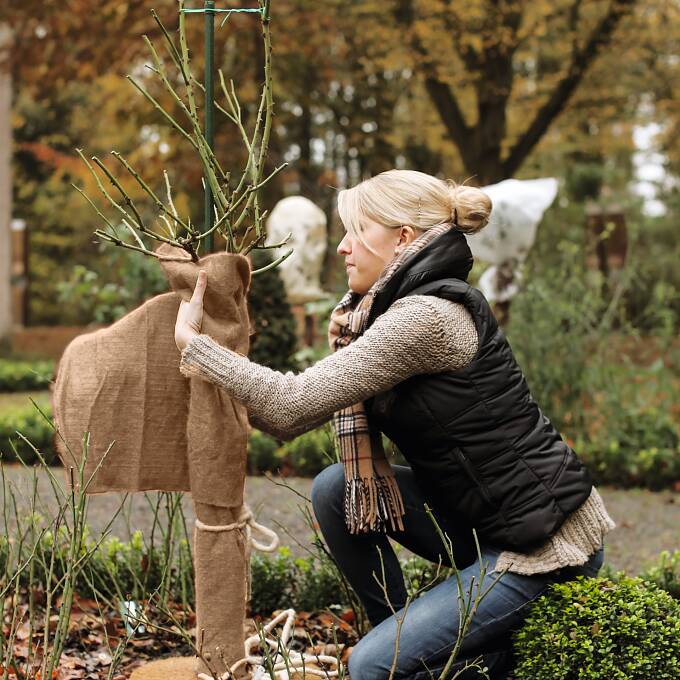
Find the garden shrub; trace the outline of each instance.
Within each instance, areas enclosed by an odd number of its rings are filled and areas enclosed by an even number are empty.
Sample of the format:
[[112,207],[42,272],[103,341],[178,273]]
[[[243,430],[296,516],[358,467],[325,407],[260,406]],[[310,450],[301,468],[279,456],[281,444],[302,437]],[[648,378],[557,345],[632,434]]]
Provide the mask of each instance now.
[[[507,333],[534,397],[545,413],[569,441],[591,470],[597,483],[626,487],[641,486],[653,489],[668,488],[680,479],[680,424],[673,408],[680,398],[672,347],[676,334],[676,317],[654,313],[656,321],[652,324],[650,315],[645,316],[645,331],[655,335],[641,343],[638,325],[641,312],[633,318],[625,304],[625,295],[612,307],[612,286],[620,284],[624,292],[636,290],[637,263],[631,261],[624,270],[613,272],[608,289],[600,272],[589,269],[584,261],[587,250],[582,234],[568,234],[568,240],[556,232],[551,236],[558,245],[545,253],[541,238],[530,256],[527,271],[531,272],[512,305]],[[651,312],[666,309],[668,293],[657,287],[646,299]],[[545,227],[554,230],[548,218]]]
[[294,607],[299,610],[309,612],[318,611],[334,605],[347,606],[346,597],[341,578],[334,564],[327,558],[308,559],[300,558],[295,560]]
[[666,680],[676,679],[680,673],[680,603],[662,590],[639,579],[624,577],[617,581],[607,579],[579,577],[575,580],[551,586],[550,591],[535,602],[523,626],[514,637],[517,664],[513,675],[516,680]]
[[269,472],[276,472],[280,466],[281,458],[277,455],[280,445],[278,441],[269,435],[258,430],[252,430],[249,437],[248,444],[248,466],[250,474],[255,474]]
[[[89,527],[85,527],[84,535],[79,557],[83,557],[92,550],[92,555],[84,572],[78,574],[74,588],[81,597],[92,598],[103,596],[113,601],[123,598],[142,599],[158,589],[163,579],[164,560],[161,548],[145,546],[141,531],[135,531],[128,542],[115,537],[107,538],[95,549],[95,540],[91,537]],[[52,553],[54,554],[53,579],[57,581],[63,577],[69,558],[69,537],[65,528],[61,526],[55,535],[50,529],[42,535],[37,543],[33,565],[32,584],[45,586],[48,579]],[[186,540],[180,540],[169,573],[166,577],[166,587],[172,600],[194,606],[193,577],[190,546]],[[7,565],[9,553],[9,539],[0,535],[0,585],[6,568],[10,569],[11,565]],[[20,582],[25,588],[29,585],[30,570],[26,568],[21,571]],[[26,546],[21,559],[25,559]]]
[[668,551],[662,551],[659,556],[657,563],[648,569],[640,575],[643,580],[653,583],[667,592],[676,599],[680,599],[680,550],[676,550],[672,553]]
[[614,485],[622,488],[639,486],[657,490],[670,487],[680,479],[680,436],[677,426],[666,411],[660,408],[648,407],[637,411],[627,410],[610,418],[607,411],[602,415],[606,421],[606,428],[602,435],[577,439],[576,450],[592,472],[597,483]]
[[335,444],[332,432],[327,428],[319,428],[306,432],[293,440],[285,443],[281,450],[280,455],[291,467],[297,475],[313,477],[330,464],[337,462],[335,451]]
[[[285,288],[277,268],[253,276],[248,297],[250,312],[256,332],[252,339],[249,354],[251,360],[275,370],[284,372],[297,370],[298,366],[294,356],[297,348],[296,323],[286,297]],[[262,268],[271,262],[269,251],[253,250],[250,254],[253,269]]]
[[[37,462],[37,457],[31,447],[15,433],[20,432],[40,451],[48,465],[57,461],[53,440],[54,430],[33,405],[29,403],[25,406],[4,408],[0,413],[0,452],[4,461],[11,461],[15,459],[14,449],[10,444],[11,439],[17,452],[25,463],[30,464]],[[41,406],[46,415],[50,416],[50,410]]]
[[[277,472],[283,467],[285,471],[301,477],[314,477],[326,467],[338,461],[333,430],[327,425],[304,433],[291,441],[283,443],[265,433],[255,430],[251,432],[248,445],[248,462],[250,474],[261,474],[267,472]],[[408,465],[403,456],[388,438],[383,435],[383,446],[390,462],[397,465]]]
[[6,359],[0,359],[0,392],[16,392],[47,389],[53,377],[55,365],[52,360],[34,361],[21,361]]
[[[118,592],[125,597],[129,596],[133,599],[141,599],[145,593],[153,592],[159,586],[162,576],[162,560],[157,548],[146,549],[140,531],[135,531],[129,542],[122,541],[114,536],[104,542],[100,549],[96,551],[89,565],[91,583],[96,589],[110,597],[116,597]],[[86,596],[93,597],[94,588],[83,578],[82,587]]]
[[290,550],[286,547],[280,547],[275,556],[270,556],[254,553],[251,558],[251,611],[253,615],[269,616],[275,610],[291,607],[292,595],[291,591],[294,581],[295,567]]
[[140,257],[126,249],[116,249],[103,252],[101,261],[95,265],[99,271],[94,271],[80,264],[74,266],[67,280],[58,282],[56,286],[59,293],[58,299],[62,312],[60,324],[85,324],[93,322],[105,324],[114,322],[154,295],[164,292],[168,289],[167,278],[154,258]]
[[445,580],[454,573],[451,569],[442,565],[441,566],[417,555],[412,555],[406,559],[400,560],[408,595],[413,596],[421,589],[425,592]]
[[253,554],[251,560],[251,614],[256,615],[269,616],[275,610],[292,607],[301,611],[314,612],[334,606],[350,607],[341,578],[334,564],[324,555],[315,556],[310,558],[294,558],[289,548],[281,547],[274,556],[263,554]]

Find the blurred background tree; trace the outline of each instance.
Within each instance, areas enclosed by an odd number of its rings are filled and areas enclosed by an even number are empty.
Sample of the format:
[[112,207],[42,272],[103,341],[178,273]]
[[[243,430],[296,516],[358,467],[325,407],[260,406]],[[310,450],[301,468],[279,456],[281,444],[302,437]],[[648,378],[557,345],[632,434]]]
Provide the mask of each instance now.
[[[680,242],[677,237],[680,178],[680,2],[676,0],[472,0],[462,4],[448,0],[274,0],[273,7],[275,121],[267,170],[287,160],[291,165],[266,188],[265,209],[286,195],[302,194],[324,209],[329,221],[324,287],[340,296],[348,284],[335,252],[343,230],[335,213],[336,191],[391,167],[410,168],[479,185],[505,178],[558,177],[561,191],[541,224],[506,330],[536,398],[600,479],[631,485],[670,486],[678,479],[680,428]],[[30,245],[30,324],[109,323],[166,285],[154,264],[94,244],[92,214],[70,183],[94,193],[91,176],[77,159],[76,146],[101,156],[116,148],[151,178],[169,171],[180,210],[202,217],[201,168],[184,144],[122,77],[129,72],[151,89],[156,86],[145,75],[142,33],[157,37],[151,7],[175,31],[175,0],[65,0],[0,4],[0,26],[11,34],[11,48],[0,54],[0,63],[13,82],[12,115],[0,119],[13,133],[13,216],[27,222]],[[296,351],[294,327],[277,273],[256,280],[250,298],[257,333],[251,353],[255,360],[281,370],[296,369],[324,355],[326,312],[318,312],[320,345]],[[233,16],[217,33],[216,64],[237,83],[246,119],[254,114],[263,57],[256,25],[245,17]],[[585,216],[589,204],[623,215],[628,237],[627,263],[606,281],[592,261]],[[236,167],[244,161],[242,143],[218,120],[215,139],[219,154]],[[202,69],[202,20],[189,22],[196,72]],[[471,279],[474,284],[485,266],[477,262]],[[236,0],[220,0],[220,7],[237,6]],[[165,92],[152,90],[169,107]],[[135,199],[138,188],[125,184]]]
[[[322,206],[330,221],[326,285],[341,288],[341,273],[332,268],[340,227],[334,213],[336,190],[390,167],[409,167],[482,184],[511,176],[556,175],[565,181],[564,199],[579,202],[600,196],[602,188],[634,205],[628,186],[634,175],[634,129],[651,121],[658,125],[657,145],[670,174],[677,174],[680,158],[674,141],[679,124],[677,43],[680,39],[680,8],[677,2],[654,0],[469,1],[463,8],[447,0],[342,1],[280,0],[274,6],[274,83],[277,114],[269,161],[271,167],[287,159],[292,165],[267,188],[268,208],[286,194],[301,193]],[[117,276],[93,241],[91,215],[70,186],[72,181],[88,187],[91,180],[75,158],[76,145],[100,154],[114,148],[131,157],[148,176],[160,177],[162,167],[170,170],[180,203],[201,215],[201,170],[176,136],[122,77],[126,72],[144,78],[143,32],[153,37],[157,29],[148,11],[153,6],[171,27],[176,10],[174,0],[132,1],[105,0],[94,8],[84,0],[57,3],[30,1],[0,9],[0,23],[11,26],[14,44],[9,62],[14,86],[14,216],[28,222],[31,256],[30,323],[56,323],[60,317],[57,282],[68,279],[75,264],[98,271],[103,284]],[[253,114],[261,56],[255,24],[234,15],[217,34],[217,64],[242,87],[246,116]],[[217,126],[216,140],[220,153],[239,164],[243,151],[230,126]],[[191,24],[196,69],[200,69],[202,22]]]

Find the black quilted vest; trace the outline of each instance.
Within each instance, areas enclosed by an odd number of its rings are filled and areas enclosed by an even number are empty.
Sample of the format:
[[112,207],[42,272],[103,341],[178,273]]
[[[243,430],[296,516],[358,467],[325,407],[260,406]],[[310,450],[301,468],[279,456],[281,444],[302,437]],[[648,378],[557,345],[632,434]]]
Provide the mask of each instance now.
[[365,402],[370,420],[393,441],[407,459],[427,500],[440,514],[452,518],[460,517],[476,528],[480,539],[502,548],[526,552],[555,534],[567,516],[588,498],[593,484],[589,473],[532,398],[523,375],[484,295],[465,282],[473,261],[464,234],[454,229],[441,235],[406,262],[374,300],[368,326],[396,300],[409,295],[432,295],[464,304],[476,323],[480,348],[471,363],[463,369],[414,376]]

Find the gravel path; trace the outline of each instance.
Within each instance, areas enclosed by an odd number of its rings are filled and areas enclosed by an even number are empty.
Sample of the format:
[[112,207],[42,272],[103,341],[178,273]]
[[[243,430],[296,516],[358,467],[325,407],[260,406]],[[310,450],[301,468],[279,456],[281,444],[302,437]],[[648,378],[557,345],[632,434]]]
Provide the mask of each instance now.
[[[619,526],[606,537],[606,563],[615,569],[635,575],[656,560],[660,551],[680,549],[680,494],[669,492],[653,492],[642,490],[622,490],[599,487],[610,514]],[[299,544],[308,545],[311,533],[300,508],[306,503],[299,494],[309,497],[312,480],[300,478],[288,478],[279,484],[262,477],[250,477],[247,481],[246,490],[248,502],[259,521],[279,532],[283,543],[289,546],[294,554],[302,554],[303,548]],[[126,539],[130,528],[149,532],[152,521],[152,513],[143,494],[134,494],[127,502],[124,515],[118,517],[112,527],[112,534]],[[107,494],[90,497],[89,522],[95,534],[102,530],[120,505],[122,496],[118,494]],[[31,488],[31,474],[18,464],[4,465],[7,479],[20,495],[19,502],[22,507],[28,508]],[[39,469],[38,488],[40,498],[45,501],[45,515],[54,511],[56,503],[46,474]],[[188,522],[194,522],[190,496],[185,496],[183,505]],[[55,469],[56,474],[61,478],[61,469]]]

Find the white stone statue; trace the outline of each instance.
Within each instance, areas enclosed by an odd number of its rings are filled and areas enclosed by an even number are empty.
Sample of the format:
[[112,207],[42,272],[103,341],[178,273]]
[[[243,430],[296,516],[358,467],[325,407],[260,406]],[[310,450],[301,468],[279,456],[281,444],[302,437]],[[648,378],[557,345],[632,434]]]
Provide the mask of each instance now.
[[320,277],[327,246],[326,216],[324,212],[310,200],[301,196],[291,196],[283,199],[277,203],[266,222],[267,243],[278,243],[284,240],[288,234],[293,234],[284,247],[274,249],[274,258],[279,257],[292,247],[294,251],[278,268],[286,290],[288,301],[292,304],[301,304],[327,297],[328,293],[322,290],[320,283]]
[[558,184],[556,178],[543,178],[532,180],[509,179],[481,188],[492,199],[493,207],[489,223],[480,233],[466,237],[474,257],[492,265],[484,273],[480,279],[480,288],[489,301],[508,302],[518,292],[521,279],[521,267],[534,243],[538,226],[545,212],[553,202],[557,194]]

